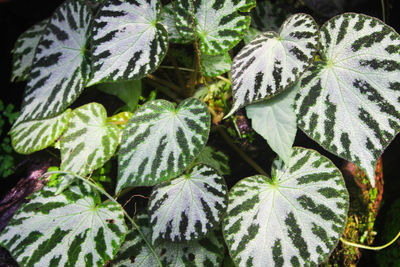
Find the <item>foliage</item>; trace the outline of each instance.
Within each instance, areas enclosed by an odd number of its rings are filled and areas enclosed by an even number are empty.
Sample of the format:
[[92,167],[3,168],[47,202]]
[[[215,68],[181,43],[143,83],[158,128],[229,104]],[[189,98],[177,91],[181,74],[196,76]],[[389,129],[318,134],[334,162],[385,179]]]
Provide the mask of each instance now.
[[[356,164],[365,172],[370,183],[374,186],[374,170],[378,158],[400,130],[400,37],[394,30],[376,18],[354,13],[342,14],[330,19],[320,27],[310,15],[302,13],[289,16],[283,11],[267,25],[260,25],[269,18],[268,5],[261,5],[252,14],[256,30],[250,28],[251,17],[247,15],[256,5],[255,0],[176,0],[163,7],[159,0],[106,0],[96,8],[80,0],[66,0],[49,19],[34,26],[18,39],[14,51],[13,80],[27,80],[21,113],[10,132],[12,146],[17,153],[28,154],[47,148],[59,140],[61,163],[57,175],[47,178],[48,184],[19,209],[0,236],[0,242],[22,266],[64,265],[71,266],[101,266],[110,260],[113,266],[217,266],[222,264],[227,245],[230,261],[239,266],[280,266],[299,265],[316,266],[324,262],[334,249],[345,228],[349,203],[349,195],[341,173],[331,161],[314,150],[293,146],[297,126],[328,151]],[[232,123],[231,115],[245,107],[254,129],[278,155],[272,166],[271,177],[228,138],[223,127]],[[261,174],[242,179],[228,191],[229,157],[220,151],[215,132],[219,132],[225,141],[248,163]],[[131,191],[140,186],[153,186],[146,208],[133,219],[121,205],[123,197],[136,197]],[[112,107],[79,99],[80,107],[75,101],[83,90],[92,93],[87,87],[92,87],[121,99],[127,106]],[[156,100],[150,88],[159,94]],[[242,46],[245,35],[249,42]],[[110,171],[114,163],[118,170]],[[277,31],[276,23],[283,23]]]

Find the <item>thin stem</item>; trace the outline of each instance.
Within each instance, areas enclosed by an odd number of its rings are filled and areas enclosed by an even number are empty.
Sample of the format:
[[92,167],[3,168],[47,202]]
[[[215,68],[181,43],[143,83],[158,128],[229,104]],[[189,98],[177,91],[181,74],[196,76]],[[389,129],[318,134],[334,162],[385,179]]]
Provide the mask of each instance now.
[[[219,75],[219,76],[214,77],[221,80],[222,80],[229,84],[231,84],[231,81],[229,79]],[[184,71],[193,72],[196,70],[188,68],[181,67],[177,67],[177,69]],[[173,66],[161,66],[158,68],[169,69],[175,69],[175,67]]]
[[178,79],[179,85],[182,88],[184,88],[184,80],[182,76],[179,68],[176,61],[175,57],[171,56],[169,56],[169,58],[173,65],[175,72],[176,75]]
[[241,157],[260,174],[265,176],[269,178],[269,175],[252,159],[242,151],[239,147],[235,145],[233,141],[228,135],[221,127],[217,127],[217,130],[229,146],[236,151],[239,155]]
[[231,81],[228,79],[222,76],[217,76],[215,77],[223,81],[224,81],[229,84],[231,84]]
[[[66,171],[50,171],[43,175],[60,174],[65,174],[73,176],[79,179],[90,186],[93,187],[99,191],[103,194],[111,201],[119,205],[120,205],[115,199],[102,188],[95,183],[90,181],[87,179],[74,173]],[[152,246],[148,241],[141,229],[129,215],[122,206],[121,207],[123,212],[127,219],[129,220],[139,233],[152,253],[155,257],[160,267],[162,267],[163,266],[157,254],[154,250]]]
[[178,94],[177,94],[173,91],[169,90],[161,85],[157,83],[152,81],[153,80],[148,80],[147,82],[154,86],[158,90],[160,91],[172,99],[179,103],[179,102],[183,101],[182,100]]
[[363,245],[348,241],[342,238],[340,238],[340,241],[345,244],[347,245],[356,247],[365,249],[374,250],[381,250],[389,246],[395,242],[400,236],[400,231],[392,240],[384,245],[375,247]]
[[146,77],[160,84],[172,89],[173,90],[178,93],[179,93],[181,89],[176,85],[173,83],[162,79],[150,74],[149,73]]
[[387,23],[386,22],[385,7],[385,5],[384,0],[381,0],[382,15],[382,18],[383,22]]

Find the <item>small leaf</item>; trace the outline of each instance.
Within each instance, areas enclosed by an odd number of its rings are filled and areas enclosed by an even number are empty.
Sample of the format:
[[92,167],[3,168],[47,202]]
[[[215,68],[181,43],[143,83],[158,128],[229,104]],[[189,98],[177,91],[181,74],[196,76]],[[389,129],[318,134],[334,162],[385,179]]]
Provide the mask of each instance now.
[[21,115],[17,121],[19,122],[23,121],[50,118],[60,114],[75,100],[84,88],[87,75],[89,71],[89,66],[85,59],[84,54],[88,28],[91,21],[91,13],[88,7],[80,1],[68,0],[59,7],[55,11],[45,29],[37,47],[30,76],[24,96]]
[[290,88],[281,94],[265,101],[249,105],[246,107],[247,115],[252,121],[252,128],[266,140],[268,144],[286,164],[289,164],[289,160],[292,153],[292,146],[295,139],[297,128],[297,119],[296,114],[293,108],[294,100],[299,88],[298,85]]
[[165,182],[157,186],[153,191],[150,197],[149,208],[150,220],[152,231],[152,239],[153,243],[163,239],[167,239],[173,241],[187,241],[202,238],[212,229],[218,225],[225,211],[227,203],[227,190],[224,179],[216,173],[214,169],[205,165],[196,165],[190,174],[185,174],[171,181]]
[[212,56],[204,54],[201,55],[201,65],[205,76],[211,77],[215,77],[229,71],[231,67],[231,60],[230,56],[228,52],[225,53],[221,55],[216,55]]
[[223,223],[224,237],[230,253],[235,263],[239,266],[245,265],[252,266],[316,266],[324,261],[336,246],[346,224],[346,219],[349,202],[349,197],[341,174],[331,161],[315,151],[294,147],[289,166],[285,167],[283,161],[278,159],[273,162],[272,169],[272,180],[264,176],[259,175],[246,178],[242,180],[232,188],[229,194],[228,211]]
[[256,7],[251,10],[251,18],[252,16],[251,26],[261,31],[273,31],[277,32],[280,30],[281,26],[284,22],[290,15],[290,14],[286,9],[281,7],[278,3],[273,4],[268,0],[258,2]]
[[298,115],[298,125],[309,136],[330,152],[356,164],[367,174],[372,185],[375,185],[375,166],[379,157],[400,130],[400,36],[392,29],[379,20],[368,16],[352,13],[348,13],[333,18],[321,27],[320,51],[322,60],[316,62],[303,76],[301,82],[301,89],[296,98],[296,111]]
[[283,25],[279,34],[272,32],[266,32],[257,36],[254,40],[249,43],[237,54],[233,60],[231,72],[232,74],[232,90],[234,101],[233,107],[227,116],[230,116],[240,108],[258,101],[269,98],[283,91],[295,82],[311,63],[316,51],[318,35],[318,28],[311,16],[304,14],[296,14],[287,19]]
[[98,84],[97,87],[99,90],[109,94],[114,95],[121,99],[121,100],[125,102],[131,111],[135,110],[139,102],[139,99],[142,93],[142,80],[131,80],[129,81]]
[[[179,242],[163,241],[155,246],[155,250],[161,261],[164,266],[182,267],[189,266],[221,266],[224,253],[224,244],[222,239],[217,231],[211,231],[204,239],[185,242]],[[112,263],[112,266],[123,267],[141,267],[158,266],[156,259],[147,246],[144,240],[139,234],[137,230],[131,230],[127,235],[125,241],[121,247],[115,259]],[[150,240],[151,234],[151,230],[149,226],[149,215],[141,213],[135,218],[135,222],[139,225],[147,240]]]
[[192,5],[192,0],[178,0],[174,2],[174,7],[176,18],[176,28],[183,38],[188,39],[194,39],[193,18],[191,12],[194,11],[194,16],[196,32],[199,39],[199,47],[202,52],[209,55],[218,55],[228,51],[232,48],[246,35],[250,22],[250,17],[241,15],[237,12],[247,12],[256,5],[254,0],[240,0],[236,1],[232,0],[221,1],[213,0],[204,0],[194,1],[194,8]]
[[18,37],[13,49],[11,52],[13,56],[13,63],[12,68],[11,81],[24,81],[28,79],[31,69],[33,62],[36,49],[43,32],[49,20],[46,19],[36,24],[31,27]]
[[220,151],[217,151],[213,148],[209,146],[206,146],[200,153],[195,160],[196,161],[192,164],[195,165],[200,164],[204,164],[209,166],[215,169],[219,174],[220,175],[229,175],[231,171],[229,165],[229,159],[227,155]]
[[168,33],[168,41],[173,43],[184,44],[189,43],[194,41],[194,38],[187,39],[183,38],[181,34],[179,32],[176,27],[176,21],[175,16],[173,11],[173,7],[174,3],[169,3],[163,7],[163,9],[161,17],[161,24],[164,26]]
[[156,70],[161,61],[164,57],[168,49],[167,33],[164,27],[158,22],[158,15],[160,12],[160,4],[158,0],[140,0],[134,1],[115,0],[105,2],[98,13],[94,23],[94,28],[92,33],[93,39],[92,43],[94,52],[92,57],[94,76],[88,85],[92,85],[101,82],[135,79],[139,79]]
[[85,185],[80,184],[71,187],[60,195],[54,196],[55,187],[45,187],[31,197],[29,202],[22,205],[0,235],[0,245],[7,249],[13,257],[22,266],[103,266],[109,259],[113,258],[123,241],[127,231],[121,206],[111,202],[100,203],[100,197],[93,189]]
[[55,142],[57,138],[61,135],[66,128],[70,116],[71,110],[67,109],[65,112],[55,117],[48,119],[40,120],[36,120],[14,124],[14,125],[10,131],[12,145],[15,151],[22,154],[29,154],[43,149],[49,146]]

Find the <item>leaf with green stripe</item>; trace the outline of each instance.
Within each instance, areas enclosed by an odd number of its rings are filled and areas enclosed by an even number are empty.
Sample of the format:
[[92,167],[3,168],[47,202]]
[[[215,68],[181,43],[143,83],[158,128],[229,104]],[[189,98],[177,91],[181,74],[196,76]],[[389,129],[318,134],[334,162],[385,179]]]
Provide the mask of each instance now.
[[31,27],[18,37],[13,49],[11,52],[13,57],[11,79],[11,81],[24,81],[28,79],[31,69],[36,49],[43,32],[49,20],[44,20],[36,24]]
[[173,103],[163,100],[155,100],[147,103],[137,110],[135,114],[129,120],[124,130],[119,155],[119,172],[117,186],[117,192],[128,186],[148,185],[154,185],[161,182],[175,177],[183,172],[200,152],[206,144],[210,128],[210,115],[206,105],[196,98],[187,98],[176,108]]
[[181,44],[184,44],[189,43],[194,41],[194,38],[188,39],[183,38],[182,36],[177,29],[176,25],[176,21],[174,13],[173,8],[174,3],[169,3],[163,7],[161,18],[161,23],[166,29],[168,33],[168,38],[169,42]]
[[[212,231],[204,238],[198,240],[183,242],[179,242],[163,241],[154,246],[156,252],[159,256],[163,266],[175,267],[198,266],[221,266],[224,254],[224,243],[220,233],[217,231]],[[125,241],[111,265],[119,267],[141,267],[158,266],[156,259],[147,246],[144,240],[139,234],[137,230],[131,230],[127,235]],[[135,217],[135,222],[139,225],[148,241],[151,237],[151,230],[149,226],[149,216],[142,213]]]
[[89,65],[85,59],[84,53],[86,45],[86,38],[89,25],[91,21],[91,13],[88,7],[80,1],[72,0],[68,0],[55,10],[49,22],[45,28],[37,47],[29,80],[24,95],[22,106],[22,113],[17,122],[29,120],[49,118],[59,114],[65,110],[78,96],[84,88],[86,79],[89,71]]
[[195,165],[200,164],[204,164],[209,166],[216,170],[219,174],[220,175],[229,175],[231,172],[229,164],[229,157],[224,153],[220,151],[215,150],[213,147],[207,146],[200,152],[200,153],[196,158],[194,163],[192,164]]
[[372,185],[375,185],[375,166],[379,157],[400,130],[400,37],[394,30],[377,19],[364,15],[348,13],[333,18],[321,27],[320,51],[322,60],[316,62],[303,76],[301,82],[301,89],[296,98],[296,111],[298,115],[298,125],[309,136],[329,151],[356,164],[365,171]]
[[345,227],[349,201],[348,193],[342,175],[332,162],[315,151],[297,147],[293,149],[289,165],[286,167],[282,160],[276,159],[272,165],[272,180],[264,176],[258,175],[243,179],[232,188],[229,194],[229,200],[227,214],[223,222],[224,237],[230,253],[235,263],[240,266],[316,266],[324,261],[334,249]]
[[231,67],[231,58],[228,52],[225,53],[220,55],[215,55],[209,56],[211,55],[202,54],[200,60],[201,65],[204,76],[213,77],[220,75],[229,71]]
[[101,82],[134,79],[139,79],[156,70],[167,52],[168,44],[168,34],[163,25],[159,23],[160,4],[158,0],[110,0],[105,2],[96,16],[92,33],[92,39],[93,53],[92,57],[93,65],[93,77],[89,84],[90,85]]
[[67,109],[65,112],[55,117],[48,119],[40,120],[36,120],[15,124],[10,131],[11,141],[13,147],[16,152],[23,154],[29,154],[43,149],[49,146],[55,142],[60,136],[66,128],[70,116],[71,110]]
[[242,107],[255,102],[270,98],[283,91],[299,79],[301,74],[308,68],[312,61],[316,52],[318,33],[318,27],[311,16],[304,14],[297,14],[288,18],[284,23],[279,33],[271,32],[266,32],[259,35],[244,47],[233,59],[231,71],[232,75],[232,82],[233,106],[231,110],[227,116],[231,115]]
[[247,12],[256,5],[254,0],[199,0],[195,1],[189,0],[178,0],[174,2],[174,7],[176,19],[176,27],[179,33],[186,39],[194,39],[193,18],[190,11],[194,10],[194,17],[196,33],[199,39],[199,47],[202,52],[209,55],[219,55],[233,48],[247,33],[250,23],[250,17],[239,14],[239,12]]
[[60,141],[61,151],[61,170],[68,171],[84,176],[90,173],[96,169],[102,166],[105,162],[109,160],[114,153],[118,145],[119,130],[117,126],[107,121],[107,114],[105,109],[101,104],[95,103],[91,103],[80,107],[72,111],[68,126]]
[[209,231],[219,225],[226,208],[227,202],[227,190],[224,179],[211,167],[204,165],[196,165],[189,174],[185,174],[173,180],[162,183],[155,187],[150,197],[149,208],[150,220],[152,231],[152,239],[153,243],[165,239],[173,241],[185,241],[197,239],[204,237]]
[[123,241],[127,231],[121,206],[111,202],[100,203],[100,195],[87,185],[79,184],[71,187],[59,195],[54,196],[55,187],[46,187],[32,195],[28,203],[23,204],[0,235],[0,245],[7,249],[15,260],[22,266],[103,266],[106,262],[114,257]]

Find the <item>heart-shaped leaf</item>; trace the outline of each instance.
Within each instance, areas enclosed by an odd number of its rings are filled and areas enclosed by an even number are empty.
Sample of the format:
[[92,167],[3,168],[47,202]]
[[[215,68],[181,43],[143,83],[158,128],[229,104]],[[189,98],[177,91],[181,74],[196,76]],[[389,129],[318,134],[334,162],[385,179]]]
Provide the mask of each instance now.
[[372,185],[375,185],[375,166],[378,158],[400,130],[400,37],[394,30],[378,20],[367,16],[352,13],[348,13],[333,18],[322,26],[320,44],[322,61],[316,61],[311,69],[303,75],[301,82],[301,89],[296,98],[296,111],[298,115],[298,125],[309,136],[331,152],[354,163],[366,172]]
[[40,120],[36,120],[15,124],[12,128],[10,132],[11,140],[12,145],[15,151],[22,154],[29,154],[43,149],[49,146],[55,142],[57,138],[61,135],[66,128],[70,116],[71,110],[67,109],[65,112],[53,118]]
[[106,111],[102,105],[97,103],[90,103],[73,110],[67,128],[60,141],[61,151],[61,170],[68,171],[84,176],[96,169],[102,166],[105,162],[109,160],[114,153],[118,144],[119,130],[117,126],[111,123],[107,122],[107,115]]
[[128,122],[124,130],[122,140],[119,156],[119,174],[117,186],[117,192],[127,186],[146,185],[153,185],[158,183],[175,177],[183,172],[204,147],[208,138],[210,127],[210,115],[206,105],[198,99],[192,98],[187,98],[176,109],[174,104],[164,100],[157,100],[149,102],[138,109]]
[[209,146],[206,146],[195,159],[195,163],[192,165],[199,164],[204,164],[209,166],[216,170],[220,175],[229,175],[231,172],[229,164],[229,159],[227,155],[220,151],[217,151],[213,148]]
[[246,108],[247,115],[251,120],[252,128],[266,140],[268,144],[286,164],[289,164],[290,157],[292,153],[292,148],[295,138],[297,130],[297,118],[293,106],[295,97],[298,91],[298,84],[292,88],[289,88],[281,94],[265,101],[249,105]]
[[312,61],[316,51],[318,35],[318,28],[315,22],[311,16],[304,14],[296,14],[287,19],[283,25],[279,34],[272,32],[266,32],[259,35],[249,43],[237,54],[233,60],[231,72],[232,74],[232,90],[234,102],[231,110],[227,116],[231,115],[240,108],[258,101],[269,98],[283,91],[296,81],[300,76],[309,66]]
[[105,3],[101,8],[95,19],[94,26],[92,34],[93,38],[92,44],[94,51],[92,56],[94,76],[88,85],[92,85],[101,82],[134,79],[139,79],[152,72],[158,67],[167,52],[168,42],[167,32],[163,26],[158,22],[158,15],[160,12],[160,4],[158,0],[152,0],[148,1],[144,0],[131,1],[119,0],[112,0]]
[[49,20],[44,20],[34,25],[27,30],[19,36],[12,51],[11,52],[13,56],[13,61],[11,77],[11,81],[24,81],[28,79],[31,69],[33,62],[36,49],[43,32]]
[[242,180],[232,188],[229,194],[228,211],[223,223],[224,236],[231,256],[238,266],[246,265],[251,266],[317,266],[333,251],[345,227],[348,207],[348,195],[341,172],[326,158],[314,151],[301,148],[294,148],[288,168],[284,166],[283,160],[274,160],[272,167],[272,180],[264,176],[259,175],[246,178]]
[[150,198],[149,207],[150,220],[152,229],[152,238],[153,244],[161,239],[167,239],[173,241],[185,241],[202,238],[212,229],[218,225],[225,211],[227,203],[227,190],[224,179],[213,169],[205,165],[197,165],[192,170],[190,174],[185,174],[171,181],[165,182],[157,186],[153,191]]
[[[224,255],[224,244],[220,233],[216,231],[211,231],[205,238],[198,240],[183,242],[162,241],[154,247],[155,251],[159,256],[163,266],[177,267],[196,266],[220,266]],[[137,230],[131,230],[127,235],[125,240],[115,259],[112,263],[112,266],[125,267],[140,267],[159,266],[156,259],[147,246],[144,240],[139,234]],[[147,214],[141,213],[134,219],[139,226],[146,237],[149,241],[151,234],[151,230],[149,226],[149,218]]]
[[7,249],[21,266],[103,266],[109,259],[113,258],[123,241],[127,231],[121,206],[111,202],[101,203],[99,195],[91,188],[85,185],[80,184],[71,187],[60,195],[54,196],[55,187],[45,187],[31,197],[29,203],[23,204],[0,235],[0,245]]
[[174,2],[174,8],[176,16],[176,24],[178,32],[186,39],[194,39],[194,33],[192,10],[194,15],[195,27],[197,35],[199,39],[199,47],[202,52],[209,55],[219,55],[231,49],[246,35],[250,22],[250,17],[241,15],[237,11],[247,12],[256,5],[254,0],[228,0],[224,1],[212,0],[204,0],[194,1],[194,7],[191,0],[178,0]]
[[229,71],[231,67],[231,60],[230,56],[228,52],[225,53],[220,55],[216,55],[210,56],[211,55],[202,54],[200,60],[204,76],[213,77],[215,77]]
[[76,99],[84,87],[89,68],[84,56],[88,28],[91,21],[91,13],[88,7],[80,1],[68,0],[56,9],[45,29],[37,47],[30,76],[24,96],[21,115],[18,119],[18,122],[29,120],[49,118],[59,114]]

